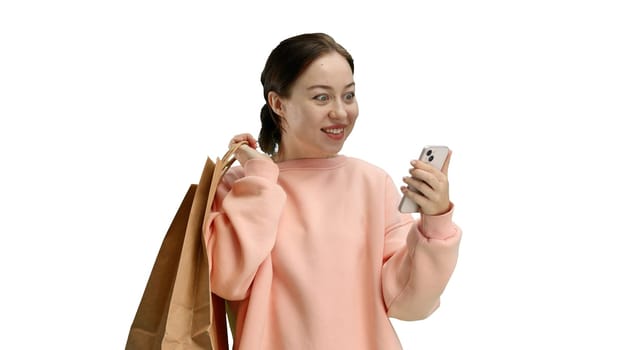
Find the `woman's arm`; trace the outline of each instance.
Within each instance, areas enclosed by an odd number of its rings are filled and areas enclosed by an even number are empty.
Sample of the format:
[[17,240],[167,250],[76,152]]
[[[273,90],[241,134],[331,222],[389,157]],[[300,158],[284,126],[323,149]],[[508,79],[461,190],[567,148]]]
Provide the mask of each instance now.
[[413,222],[410,215],[399,213],[396,208],[399,198],[390,179],[387,185],[387,218],[388,228],[385,234],[384,255],[384,263],[382,273],[382,284],[384,300],[389,316],[404,320],[414,320],[426,318],[438,307],[441,295],[447,284],[453,272],[457,262],[461,231],[452,221],[453,205],[450,205],[449,211],[440,215],[421,215],[421,219]]
[[213,292],[228,300],[240,300],[246,298],[258,267],[269,255],[275,243],[280,216],[286,199],[285,193],[277,183],[279,168],[268,158],[245,160],[243,168],[234,168],[229,171],[218,188],[212,212],[206,220],[205,231],[210,267],[210,275]]

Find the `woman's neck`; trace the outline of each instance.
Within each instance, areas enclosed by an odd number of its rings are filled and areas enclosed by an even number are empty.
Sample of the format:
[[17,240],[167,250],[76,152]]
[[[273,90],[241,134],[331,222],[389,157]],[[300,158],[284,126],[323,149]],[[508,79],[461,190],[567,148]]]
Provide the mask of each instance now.
[[307,159],[324,159],[333,158],[337,156],[339,155],[337,154],[332,154],[320,156],[313,156],[309,155],[309,156],[304,155],[296,156],[291,156],[291,157],[281,153],[282,152],[277,152],[271,156],[272,160],[276,163],[277,163],[294,160]]

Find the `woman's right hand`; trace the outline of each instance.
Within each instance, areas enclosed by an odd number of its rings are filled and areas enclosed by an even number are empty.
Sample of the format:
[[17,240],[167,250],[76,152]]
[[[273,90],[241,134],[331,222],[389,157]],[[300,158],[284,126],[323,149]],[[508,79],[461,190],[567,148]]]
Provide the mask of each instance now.
[[245,134],[240,134],[233,137],[229,144],[229,148],[230,147],[237,143],[245,141],[247,142],[247,144],[240,146],[235,153],[235,157],[243,167],[249,159],[261,158],[270,159],[268,155],[262,153],[257,150],[258,142],[252,135],[248,133],[243,133]]

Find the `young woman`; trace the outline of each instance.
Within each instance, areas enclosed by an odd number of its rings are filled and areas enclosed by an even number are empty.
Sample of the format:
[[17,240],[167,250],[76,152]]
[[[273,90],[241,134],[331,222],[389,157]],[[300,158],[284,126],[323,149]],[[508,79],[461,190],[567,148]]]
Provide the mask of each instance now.
[[[212,288],[215,293],[228,300],[236,317],[234,333],[234,349],[246,350],[267,349],[358,349],[382,350],[402,349],[389,318],[416,320],[425,318],[439,306],[439,299],[456,265],[461,231],[452,221],[453,206],[449,199],[447,173],[449,157],[441,171],[421,162],[412,162],[411,176],[404,179],[405,183],[419,190],[421,195],[402,187],[402,192],[420,205],[421,217],[417,219],[397,211],[400,195],[389,175],[379,168],[361,160],[339,155],[342,146],[353,129],[358,115],[352,58],[346,50],[325,33],[298,35],[282,41],[270,54],[261,77],[266,102],[261,111],[262,128],[257,142],[251,134],[236,135],[231,142],[248,141],[235,155],[241,166],[232,168],[221,182],[205,233],[210,259]],[[266,154],[258,152],[258,145]]]

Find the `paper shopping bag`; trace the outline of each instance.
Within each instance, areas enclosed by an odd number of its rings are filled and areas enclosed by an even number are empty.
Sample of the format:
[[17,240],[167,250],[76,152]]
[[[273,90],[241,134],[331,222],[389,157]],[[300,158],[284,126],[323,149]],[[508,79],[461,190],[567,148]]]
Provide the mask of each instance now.
[[216,189],[221,178],[234,161],[233,152],[244,143],[232,146],[222,159],[218,158],[215,163],[208,157],[198,184],[191,185],[172,222],[161,246],[130,330],[126,345],[126,350],[150,350],[154,349],[167,350],[227,350],[228,346],[225,306],[225,301],[211,293],[209,281],[209,269],[202,227],[206,215],[211,209]]

